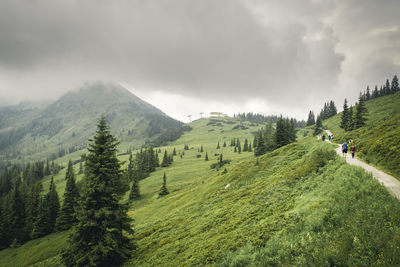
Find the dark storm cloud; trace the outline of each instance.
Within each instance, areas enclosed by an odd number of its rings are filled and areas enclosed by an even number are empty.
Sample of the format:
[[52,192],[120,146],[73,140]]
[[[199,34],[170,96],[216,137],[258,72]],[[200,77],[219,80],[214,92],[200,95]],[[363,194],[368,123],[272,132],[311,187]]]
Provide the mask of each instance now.
[[[95,79],[121,81],[143,90],[158,90],[206,99],[233,101],[239,102],[251,98],[261,98],[270,103],[304,106],[311,101],[320,102],[326,98],[325,92],[334,90],[344,79],[342,69],[347,60],[347,51],[352,49],[352,39],[361,40],[359,32],[350,33],[346,27],[350,26],[357,30],[357,23],[367,28],[378,25],[388,27],[399,20],[393,16],[387,21],[383,14],[370,25],[361,21],[354,23],[352,16],[360,17],[365,12],[370,16],[373,11],[383,13],[392,7],[389,1],[383,4],[370,1],[365,6],[363,1],[298,1],[292,0],[274,1],[216,0],[192,1],[180,0],[140,1],[116,0],[57,1],[51,0],[19,1],[3,0],[0,4],[0,90],[11,88],[10,92],[22,94],[34,89],[36,95],[56,95],[87,80]],[[371,71],[379,72],[389,64],[396,65],[389,55],[385,60],[376,59],[377,64],[369,66]],[[360,55],[354,54],[355,60],[346,66],[353,72]],[[393,44],[390,53],[396,53],[399,44]],[[392,32],[394,41],[398,36],[398,32]],[[342,44],[342,36],[346,42]]]

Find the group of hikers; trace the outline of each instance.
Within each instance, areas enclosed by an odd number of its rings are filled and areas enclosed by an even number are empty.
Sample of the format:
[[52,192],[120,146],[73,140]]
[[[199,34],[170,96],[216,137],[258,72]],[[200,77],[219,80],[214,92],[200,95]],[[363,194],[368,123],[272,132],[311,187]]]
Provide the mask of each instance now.
[[[343,157],[347,158],[346,157],[348,150],[348,143],[346,142],[345,141],[342,145],[342,149]],[[351,148],[350,146],[350,151],[352,155],[353,160],[354,159],[356,148],[354,144],[352,144]]]
[[[352,140],[348,141],[350,142],[344,142],[341,147],[344,159],[345,158],[346,158],[348,150],[349,143],[352,143]],[[350,151],[352,155],[353,160],[354,159],[356,150],[356,148],[354,144],[352,144],[350,148]],[[325,135],[324,135],[316,137],[319,139],[317,140],[320,140],[325,141],[326,139]],[[329,133],[328,138],[329,141],[330,143],[333,138],[333,135],[330,135]]]

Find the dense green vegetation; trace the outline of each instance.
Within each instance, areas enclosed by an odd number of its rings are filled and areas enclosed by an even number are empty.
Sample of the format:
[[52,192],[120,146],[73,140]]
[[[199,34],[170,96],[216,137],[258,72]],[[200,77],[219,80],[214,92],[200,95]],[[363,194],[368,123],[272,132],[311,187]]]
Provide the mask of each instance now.
[[[225,266],[239,266],[264,264],[277,265],[316,265],[320,266],[337,265],[400,265],[398,242],[400,237],[399,203],[376,181],[361,169],[346,165],[344,161],[335,155],[333,145],[316,141],[308,130],[301,130],[297,136],[298,141],[256,158],[249,152],[235,153],[238,138],[243,145],[246,139],[250,140],[259,127],[241,123],[247,129],[235,128],[241,122],[228,118],[220,118],[210,124],[211,119],[203,119],[191,123],[192,130],[168,146],[155,149],[173,155],[174,147],[177,155],[171,165],[154,169],[147,178],[140,180],[140,197],[130,202],[129,216],[135,220],[135,241],[137,248],[125,266],[166,266],[215,264]],[[66,233],[62,232],[29,242],[19,248],[0,250],[0,265],[26,265],[36,263],[57,265],[61,263],[60,250],[66,247]],[[65,169],[54,177],[60,196],[65,186]],[[33,251],[38,242],[46,249],[31,259],[22,256]],[[209,165],[220,162],[221,155],[232,162],[217,171]],[[165,171],[167,179],[166,184],[169,194],[159,197]],[[234,138],[235,146],[221,146],[217,149],[217,143],[231,143]],[[47,189],[51,178],[45,178],[43,186]],[[121,160],[129,162],[129,154],[120,156]],[[204,160],[206,153],[209,157],[209,161]],[[82,175],[78,175],[76,180],[81,180]],[[338,120],[337,116],[329,120]],[[78,163],[73,167],[78,170]]]
[[391,95],[379,97],[378,98],[365,101],[365,106],[368,111],[368,115],[364,126],[357,129],[346,131],[338,125],[340,125],[343,112],[323,122],[324,125],[336,135],[334,141],[341,143],[352,139],[357,149],[356,155],[368,162],[400,178],[400,148],[400,142],[398,142],[400,134],[400,92]]

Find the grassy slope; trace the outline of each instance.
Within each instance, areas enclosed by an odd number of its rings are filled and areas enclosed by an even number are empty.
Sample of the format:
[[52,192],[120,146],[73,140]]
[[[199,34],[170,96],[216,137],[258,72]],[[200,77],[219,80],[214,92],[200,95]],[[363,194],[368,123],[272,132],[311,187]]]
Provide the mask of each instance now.
[[367,101],[366,104],[369,114],[366,126],[350,132],[344,132],[339,126],[341,119],[341,113],[323,122],[337,137],[337,142],[343,142],[350,139],[354,140],[357,150],[357,155],[367,162],[395,176],[400,179],[400,144],[399,140],[400,132],[400,93],[392,95],[381,97],[373,100]]
[[[207,126],[207,119],[191,123],[194,129],[167,148],[171,151],[174,145],[181,153],[184,143],[194,148],[186,152],[183,158],[176,157],[171,167],[160,169],[141,182],[142,199],[132,204],[129,214],[135,219],[135,237],[138,249],[126,266],[157,266],[201,265],[219,263],[223,265],[241,264],[246,265],[264,262],[303,265],[307,262],[314,262],[316,266],[331,263],[342,265],[385,264],[388,259],[400,264],[398,242],[400,238],[400,208],[397,200],[393,199],[380,184],[362,170],[349,166],[335,155],[330,145],[307,138],[261,157],[257,166],[251,153],[234,154],[231,147],[215,149],[218,140],[223,144],[223,135],[228,142],[231,137],[250,137],[251,130],[231,130],[233,125]],[[27,265],[37,262],[43,266],[48,262],[57,265],[59,261],[58,251],[65,243],[65,233],[59,233],[29,242],[19,248],[0,251],[0,266]],[[209,163],[196,157],[198,148],[202,144],[209,155],[222,151],[225,157],[233,160],[226,174],[209,169],[209,165],[216,160],[216,156],[210,157]],[[171,193],[160,199],[157,194],[162,182],[162,173],[167,171],[167,186]],[[41,255],[28,258],[22,256],[31,252],[35,242],[40,242],[45,248]],[[223,189],[227,183],[231,185],[228,189]]]

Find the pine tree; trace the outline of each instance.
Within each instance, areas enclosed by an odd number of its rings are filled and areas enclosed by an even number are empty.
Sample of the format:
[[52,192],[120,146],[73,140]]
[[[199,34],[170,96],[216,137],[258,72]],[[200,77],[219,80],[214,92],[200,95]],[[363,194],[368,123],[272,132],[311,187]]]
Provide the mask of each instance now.
[[220,145],[218,140],[218,143],[216,149],[220,149]]
[[349,131],[350,131],[354,129],[355,128],[354,125],[354,120],[353,107],[351,106],[349,107],[348,124],[346,129],[344,130]]
[[71,228],[77,221],[76,214],[75,210],[78,204],[79,196],[78,188],[76,187],[75,180],[74,169],[73,171],[72,161],[70,160],[68,164],[68,169],[66,175],[67,183],[66,181],[66,186],[64,194],[64,201],[61,210],[60,214],[57,220],[57,229],[62,231]]
[[266,149],[263,136],[261,131],[259,131],[258,136],[256,140],[257,140],[257,144],[254,150],[254,152],[255,156],[259,156],[264,154],[266,151]]
[[209,160],[207,151],[205,157],[205,161],[208,161]]
[[27,221],[26,230],[27,234],[31,235],[34,225],[34,224],[37,220],[40,212],[39,207],[40,207],[42,186],[41,182],[40,181],[31,185],[30,189],[29,200],[27,204],[28,205],[27,210]]
[[371,98],[371,94],[369,86],[367,86],[366,93],[365,92],[366,100],[372,99]]
[[83,174],[83,166],[82,161],[80,161],[79,170],[78,174]]
[[354,120],[354,128],[356,129],[361,127],[364,126],[367,119],[368,113],[368,111],[365,105],[365,100],[360,95],[358,105],[356,106],[356,110]]
[[285,121],[281,115],[276,124],[276,126],[275,141],[278,147],[284,146],[285,145],[289,143],[288,140],[287,129],[285,126]]
[[15,243],[19,244],[23,242],[26,238],[26,234],[24,230],[26,225],[26,207],[23,194],[21,190],[21,180],[19,176],[16,180],[10,195],[9,204],[9,209],[6,215],[6,219],[7,225],[5,231],[7,231],[8,235],[13,238]]
[[322,120],[320,116],[318,116],[317,119],[314,130],[314,136],[320,134],[322,131]]
[[160,189],[159,196],[163,196],[169,194],[169,192],[166,186],[166,174],[164,171],[163,179],[163,183],[161,188]]
[[337,113],[337,109],[335,104],[334,101],[330,101],[329,104],[329,117],[332,117],[336,115]]
[[45,176],[46,174],[46,176],[51,174],[50,169],[50,164],[48,158],[46,160],[46,165],[44,173]]
[[30,234],[31,238],[35,239],[43,236],[47,234],[48,234],[48,229],[47,225],[48,225],[47,221],[48,209],[48,204],[44,197],[40,197],[40,199],[38,209],[38,214],[35,221],[33,223],[32,231]]
[[201,153],[204,152],[203,146],[201,145],[200,151]]
[[175,147],[174,146],[172,155],[175,156],[177,155]]
[[386,83],[384,89],[384,95],[387,95],[391,93],[391,88],[390,84],[389,79],[386,79]]
[[56,190],[56,186],[54,183],[53,177],[52,176],[49,191],[46,196],[45,200],[47,204],[47,229],[48,233],[52,233],[54,230],[56,225],[56,221],[59,213],[60,205],[58,194]]
[[253,144],[253,148],[256,148],[257,144],[257,135],[254,135]]
[[251,142],[249,142],[248,151],[248,152],[252,152],[252,146]]
[[377,85],[376,84],[374,90],[372,94],[372,98],[376,98],[379,97],[379,93]]
[[397,75],[394,75],[393,80],[392,78],[391,88],[391,92],[392,94],[397,92],[400,91],[399,85],[399,81]]
[[225,141],[224,140],[223,147],[226,147],[227,146]]
[[169,164],[169,159],[168,155],[167,150],[165,150],[163,158],[161,165],[161,167],[165,167],[169,166],[170,162]]
[[341,118],[341,122],[340,127],[344,129],[344,130],[348,129],[349,117],[349,112],[347,103],[347,99],[344,100],[343,110]]
[[104,116],[99,120],[96,133],[89,145],[86,163],[87,175],[84,191],[82,195],[81,208],[78,214],[78,223],[71,234],[69,240],[69,245],[67,249],[63,254],[63,261],[66,266],[114,266],[119,265],[128,258],[133,247],[131,239],[125,233],[134,234],[130,224],[131,220],[127,215],[127,206],[119,203],[126,191],[120,167],[121,164],[117,157],[117,147],[118,143],[115,137],[111,133]]
[[310,126],[315,124],[315,117],[314,112],[310,110],[309,113],[307,123],[307,124],[305,125]]
[[241,150],[241,146],[239,138],[237,138],[236,147],[237,145],[237,151],[240,155],[242,148]]
[[246,138],[244,143],[243,150],[245,152],[249,151],[248,150],[248,145],[249,147],[248,142],[247,138]]
[[129,180],[132,181],[132,185],[131,190],[129,195],[129,199],[132,200],[139,199],[140,197],[139,178],[137,174],[137,171],[134,170],[134,163],[132,159],[132,154],[130,154],[128,168],[127,172]]

